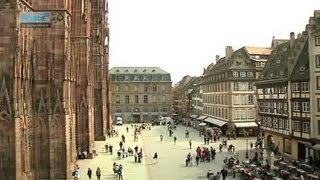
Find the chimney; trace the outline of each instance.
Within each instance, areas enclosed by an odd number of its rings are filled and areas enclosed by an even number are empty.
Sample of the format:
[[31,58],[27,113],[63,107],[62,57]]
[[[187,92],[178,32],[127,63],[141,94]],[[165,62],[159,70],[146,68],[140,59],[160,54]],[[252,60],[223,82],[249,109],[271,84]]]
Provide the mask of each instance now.
[[216,56],[215,62],[217,63],[219,61],[220,57],[221,56],[217,55]]
[[206,68],[203,68],[203,76],[205,74]]
[[227,60],[232,56],[233,52],[232,46],[226,46],[225,51],[225,57]]
[[290,48],[293,48],[294,46],[295,37],[295,33],[293,32],[290,33],[290,38],[289,45],[290,43]]

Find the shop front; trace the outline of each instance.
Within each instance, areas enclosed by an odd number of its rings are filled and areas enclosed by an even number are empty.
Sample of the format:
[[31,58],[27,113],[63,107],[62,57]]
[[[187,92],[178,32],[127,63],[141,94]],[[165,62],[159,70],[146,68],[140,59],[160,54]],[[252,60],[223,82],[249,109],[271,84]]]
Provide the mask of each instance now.
[[227,122],[216,118],[210,117],[207,118],[203,121],[208,124],[211,127],[216,127],[221,129],[223,134],[225,135],[227,126],[226,127]]
[[237,137],[238,136],[256,136],[258,133],[258,126],[256,122],[235,122],[234,124],[236,128]]

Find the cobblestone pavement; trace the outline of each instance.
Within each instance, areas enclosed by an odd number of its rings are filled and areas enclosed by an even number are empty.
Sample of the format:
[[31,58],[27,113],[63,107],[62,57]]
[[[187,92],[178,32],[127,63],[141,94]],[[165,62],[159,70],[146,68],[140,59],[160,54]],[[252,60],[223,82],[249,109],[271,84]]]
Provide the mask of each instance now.
[[[124,180],[189,180],[206,179],[206,174],[208,170],[210,170],[216,173],[222,169],[223,165],[223,159],[226,157],[232,157],[231,153],[227,152],[227,149],[223,149],[223,153],[219,153],[218,149],[220,142],[212,143],[208,145],[204,145],[203,137],[199,137],[198,131],[192,128],[179,125],[173,135],[177,137],[177,143],[174,145],[173,137],[170,137],[166,126],[155,126],[150,130],[144,130],[139,138],[138,142],[133,142],[133,130],[129,125],[120,126],[116,126],[116,129],[119,130],[119,137],[116,137],[108,139],[104,142],[96,141],[96,149],[99,155],[92,159],[81,160],[77,161],[81,172],[81,179],[88,179],[86,172],[89,167],[93,170],[94,175],[97,167],[100,167],[102,174],[101,179],[111,180],[118,179],[112,170],[113,161],[124,166]],[[214,161],[201,163],[197,166],[187,167],[185,165],[186,156],[190,151],[195,162],[195,150],[197,146],[206,147],[212,146],[218,152]],[[130,157],[118,160],[115,152],[119,149],[119,142],[123,133],[126,137],[125,148],[131,147],[132,148],[137,145],[143,148],[144,157],[142,163],[135,163],[133,157]],[[246,138],[238,138],[235,140],[229,140],[227,144],[234,144],[236,150],[239,154],[240,160],[245,160],[246,142]],[[112,155],[104,152],[104,146],[106,142],[113,145],[114,149],[114,154]],[[152,158],[155,152],[157,152],[159,157],[157,164],[153,164]],[[185,130],[190,130],[190,138],[185,138]],[[256,138],[250,137],[248,139],[248,144],[255,141]],[[192,149],[189,148],[189,140],[192,139]],[[253,157],[253,151],[249,150],[249,157]],[[162,143],[160,140],[160,133],[164,138]],[[125,129],[127,126],[130,127],[128,134]],[[228,177],[228,179],[240,179],[236,178]]]

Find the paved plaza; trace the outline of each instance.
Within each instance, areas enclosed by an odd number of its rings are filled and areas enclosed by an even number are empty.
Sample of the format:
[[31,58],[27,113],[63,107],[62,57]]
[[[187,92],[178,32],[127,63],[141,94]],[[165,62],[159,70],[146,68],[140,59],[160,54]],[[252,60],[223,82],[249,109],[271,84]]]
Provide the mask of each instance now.
[[[198,131],[190,127],[178,126],[174,134],[177,138],[177,143],[174,145],[173,137],[169,137],[167,126],[155,126],[150,130],[143,130],[137,143],[133,141],[133,130],[130,125],[124,125],[115,127],[119,132],[119,136],[108,139],[105,141],[96,141],[96,148],[98,155],[94,159],[79,160],[78,163],[81,173],[81,179],[88,179],[86,172],[89,167],[93,170],[93,176],[97,167],[100,167],[102,173],[101,180],[113,180],[118,178],[113,172],[112,167],[113,163],[122,164],[124,168],[124,180],[187,180],[206,179],[206,174],[208,170],[210,170],[216,173],[222,169],[223,165],[223,158],[233,156],[225,148],[221,154],[218,147],[221,142],[211,143],[208,145],[204,145],[203,136],[199,137]],[[134,157],[129,157],[119,160],[116,153],[119,148],[119,144],[122,133],[126,138],[125,148],[131,147],[132,149],[137,145],[143,149],[143,163],[134,163]],[[217,154],[214,161],[201,163],[197,167],[195,164],[196,146],[207,147],[211,146],[216,149]],[[239,153],[240,160],[245,160],[246,142],[246,138],[239,138],[236,140],[229,140],[227,145],[234,144],[237,153]],[[190,151],[193,157],[194,165],[191,167],[185,167],[185,158]],[[114,152],[112,156],[110,153],[105,153],[104,146],[107,143],[112,144],[114,148]],[[155,152],[157,152],[159,157],[157,164],[153,164],[152,158]],[[190,130],[190,138],[185,138],[185,130]],[[255,142],[255,138],[248,138],[248,143]],[[189,140],[192,139],[192,149],[189,148]],[[160,133],[164,138],[162,143],[160,140]],[[253,157],[253,152],[249,150],[249,156]],[[128,126],[129,128],[129,133],[124,129]],[[229,177],[226,179],[239,179],[235,178]],[[92,179],[97,179],[94,175]]]

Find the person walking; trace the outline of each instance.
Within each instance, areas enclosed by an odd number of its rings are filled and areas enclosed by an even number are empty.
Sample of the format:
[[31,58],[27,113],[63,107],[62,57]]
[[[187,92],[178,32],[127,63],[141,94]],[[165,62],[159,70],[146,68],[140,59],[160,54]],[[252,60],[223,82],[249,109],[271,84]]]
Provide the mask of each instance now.
[[100,180],[101,175],[101,171],[99,167],[98,166],[96,172],[97,180]]
[[228,172],[224,167],[221,171],[222,179],[225,180],[226,180],[226,179]]
[[125,143],[125,136],[123,134],[121,137],[123,143]]
[[161,143],[163,140],[163,135],[161,133],[160,137]]
[[252,150],[253,146],[253,143],[251,141],[250,143],[250,147]]
[[178,137],[174,136],[174,145],[176,145],[177,138]]
[[89,179],[92,179],[92,170],[89,168],[88,167],[87,174]]
[[209,180],[210,178],[213,174],[210,169],[207,173],[207,179]]
[[118,176],[119,180],[123,180],[123,168],[121,164],[120,163],[118,170]]
[[111,145],[109,145],[109,149],[111,156],[113,153],[113,146]]
[[156,164],[157,163],[158,155],[156,151],[153,157],[154,163],[152,164]]
[[129,127],[127,125],[126,130],[128,134],[129,131]]
[[200,158],[199,154],[197,154],[196,159],[196,164],[198,167]]
[[123,142],[121,140],[119,144],[120,149],[122,149],[123,145]]
[[78,166],[77,169],[75,172],[74,180],[75,179],[76,180],[80,180],[80,169]]
[[189,144],[190,150],[192,147],[192,142],[190,138]]

